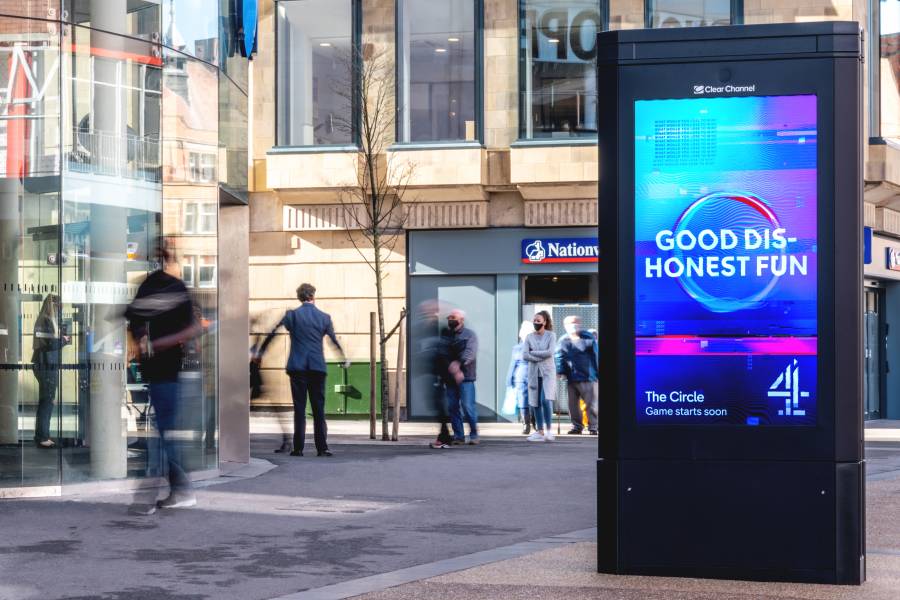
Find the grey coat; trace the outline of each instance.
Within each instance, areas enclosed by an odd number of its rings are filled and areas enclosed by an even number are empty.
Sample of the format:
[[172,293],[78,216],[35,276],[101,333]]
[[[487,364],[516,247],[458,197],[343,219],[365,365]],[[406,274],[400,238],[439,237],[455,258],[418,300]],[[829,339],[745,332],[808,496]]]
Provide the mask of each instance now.
[[557,383],[556,378],[556,369],[554,357],[556,348],[556,337],[552,332],[545,331],[541,333],[533,332],[527,336],[523,345],[523,359],[528,362],[528,394],[529,406],[534,407],[538,406],[539,397],[538,388],[538,377],[542,378],[544,398],[552,402],[556,400]]

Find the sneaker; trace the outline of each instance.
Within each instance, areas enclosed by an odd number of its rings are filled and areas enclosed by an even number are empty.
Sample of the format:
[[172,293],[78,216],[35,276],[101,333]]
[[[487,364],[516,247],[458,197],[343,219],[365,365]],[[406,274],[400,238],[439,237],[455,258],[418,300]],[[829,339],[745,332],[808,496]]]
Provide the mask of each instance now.
[[450,446],[446,443],[441,441],[441,440],[437,440],[434,442],[429,443],[429,447],[433,449],[448,449]]
[[196,506],[197,503],[196,498],[193,494],[189,495],[180,495],[172,494],[165,499],[157,502],[157,507],[162,509],[177,508],[186,508]]
[[457,439],[455,439],[451,441],[451,445],[456,446],[465,445],[465,440]]
[[582,430],[573,428],[567,432],[567,435],[580,435],[582,434]]
[[131,515],[135,515],[146,516],[154,514],[157,510],[156,504],[136,504],[129,507],[128,512]]
[[544,435],[537,431],[536,431],[529,435],[526,439],[531,442],[543,442],[545,439]]
[[544,437],[544,441],[547,442],[551,442],[555,441],[555,436],[551,430],[548,430],[545,435]]
[[598,431],[596,430],[590,430],[589,433],[589,435],[596,436],[598,435]]
[[468,445],[478,445],[481,443],[480,442],[479,438],[470,438]]

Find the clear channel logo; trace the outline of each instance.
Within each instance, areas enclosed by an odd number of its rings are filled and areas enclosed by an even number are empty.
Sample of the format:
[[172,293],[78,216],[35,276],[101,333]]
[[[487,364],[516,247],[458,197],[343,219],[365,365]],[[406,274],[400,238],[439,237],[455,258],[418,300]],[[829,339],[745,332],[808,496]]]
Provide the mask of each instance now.
[[743,93],[755,93],[757,88],[756,84],[748,85],[704,85],[693,85],[693,95],[705,95]]

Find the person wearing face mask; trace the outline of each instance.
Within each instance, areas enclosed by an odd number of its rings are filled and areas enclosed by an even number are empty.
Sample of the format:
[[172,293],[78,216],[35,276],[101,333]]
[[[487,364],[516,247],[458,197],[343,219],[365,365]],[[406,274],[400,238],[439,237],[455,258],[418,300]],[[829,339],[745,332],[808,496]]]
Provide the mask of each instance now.
[[535,414],[536,429],[527,439],[534,442],[552,442],[555,438],[552,430],[553,404],[556,398],[556,379],[554,355],[557,340],[552,332],[552,321],[548,311],[540,311],[534,315],[533,322],[534,331],[526,337],[523,350],[523,359],[528,362],[528,391],[529,407]]
[[559,375],[567,380],[567,386],[569,410],[572,426],[567,434],[580,435],[583,431],[582,413],[579,401],[584,401],[588,418],[588,427],[590,435],[597,435],[598,408],[596,390],[596,383],[598,379],[598,344],[595,336],[583,329],[580,316],[569,316],[564,320],[565,334],[559,341],[557,348],[557,368]]
[[474,331],[465,327],[465,312],[454,308],[447,317],[447,327],[441,332],[444,361],[447,365],[445,378],[445,391],[449,415],[453,432],[452,446],[465,444],[464,417],[469,425],[469,445],[476,445],[480,443],[477,424],[477,412],[475,382],[476,378],[476,361],[478,349],[478,340]]

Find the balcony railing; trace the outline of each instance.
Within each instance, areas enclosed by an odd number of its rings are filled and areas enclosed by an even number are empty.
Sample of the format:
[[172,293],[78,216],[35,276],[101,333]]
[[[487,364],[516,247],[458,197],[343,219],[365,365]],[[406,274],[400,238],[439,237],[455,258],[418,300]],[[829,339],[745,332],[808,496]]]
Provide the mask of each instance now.
[[100,132],[92,132],[77,128],[73,131],[73,148],[67,150],[65,164],[67,172],[91,174],[145,181],[155,183],[161,182],[160,142],[157,136],[140,136],[132,134],[116,135]]

